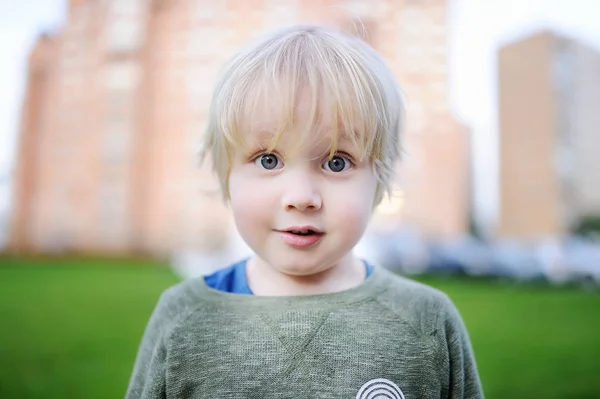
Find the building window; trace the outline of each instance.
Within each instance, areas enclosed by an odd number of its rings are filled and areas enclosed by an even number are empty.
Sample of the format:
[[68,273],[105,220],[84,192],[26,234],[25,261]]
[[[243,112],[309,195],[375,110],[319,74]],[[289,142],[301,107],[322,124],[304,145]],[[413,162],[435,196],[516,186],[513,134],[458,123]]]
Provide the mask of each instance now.
[[99,230],[101,239],[105,245],[117,245],[124,244],[126,239],[125,234],[125,230],[127,222],[126,205],[126,187],[121,182],[111,182],[105,181],[100,189],[99,198]]
[[280,26],[290,25],[296,23],[299,15],[297,3],[296,1],[283,2],[275,0],[268,0],[263,17],[263,22],[265,27]]
[[118,52],[135,51],[142,45],[142,28],[139,22],[127,17],[118,17],[110,23],[108,30],[108,46],[109,50]]
[[143,10],[144,0],[112,0],[110,7],[107,30],[107,44],[110,51],[122,52],[133,51],[137,50],[142,45],[144,32],[143,29]]
[[136,62],[129,60],[113,62],[107,68],[106,84],[109,91],[129,91],[137,87],[140,80],[141,72],[139,66]]
[[109,124],[109,127],[105,133],[105,136],[103,142],[103,159],[106,164],[110,165],[119,164],[128,160],[130,156],[131,132],[126,126],[118,127],[120,126],[110,126],[113,124]]
[[187,42],[182,44],[181,48],[187,48],[187,54],[184,54],[185,58],[190,59],[188,58],[210,61],[222,51],[224,44],[224,36],[220,29],[212,27],[198,27],[190,30]]
[[122,15],[138,17],[142,15],[144,4],[146,0],[112,0],[111,5],[111,14],[116,15]]
[[226,6],[224,1],[204,0],[196,0],[192,2],[194,6],[191,16],[192,24],[204,24],[208,23],[213,22],[223,15]]
[[[559,116],[557,120],[558,126],[558,136],[559,146],[569,148],[573,146],[573,132],[574,126],[572,125],[573,109],[575,103],[574,92],[575,66],[575,58],[572,49],[567,41],[558,39],[556,49],[555,49],[553,70],[554,76],[554,85],[557,97]],[[557,157],[562,160],[556,162],[561,165],[569,162],[563,160],[564,154]],[[561,166],[558,170],[567,170],[565,166]]]
[[569,93],[573,86],[575,65],[573,53],[566,42],[558,39],[554,56],[554,84],[560,95],[565,95]]

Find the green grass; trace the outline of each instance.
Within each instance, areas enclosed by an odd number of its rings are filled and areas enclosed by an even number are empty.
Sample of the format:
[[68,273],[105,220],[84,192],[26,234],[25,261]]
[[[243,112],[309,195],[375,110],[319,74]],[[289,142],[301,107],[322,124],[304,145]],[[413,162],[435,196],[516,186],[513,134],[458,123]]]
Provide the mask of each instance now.
[[585,291],[575,288],[560,288],[547,286],[498,283],[488,280],[447,279],[426,277],[420,280],[444,291],[453,299],[460,311],[467,326],[476,355],[481,378],[487,398],[600,398],[600,305],[600,295],[596,292]]
[[[0,398],[116,398],[123,397],[143,329],[161,291],[179,280],[163,265],[141,261],[90,259],[20,259],[0,257],[0,286]],[[487,398],[600,398],[600,294],[571,288],[557,288],[529,285],[500,284],[489,281],[424,277],[419,279],[448,293],[460,309],[471,336]]]
[[155,265],[143,268],[139,262],[116,262],[125,264],[116,268],[114,262],[98,260],[15,260],[0,258],[0,263],[9,267],[0,267],[0,313],[4,326],[0,328],[0,398],[118,398],[124,395],[139,341],[146,323],[161,291],[178,281],[169,269]]

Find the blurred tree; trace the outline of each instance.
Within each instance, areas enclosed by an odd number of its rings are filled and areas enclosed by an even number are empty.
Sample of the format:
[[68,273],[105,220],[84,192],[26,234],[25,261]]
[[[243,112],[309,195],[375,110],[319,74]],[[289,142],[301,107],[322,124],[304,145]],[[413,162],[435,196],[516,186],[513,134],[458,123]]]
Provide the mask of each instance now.
[[583,217],[577,222],[572,230],[574,234],[586,236],[600,236],[600,215],[588,215]]

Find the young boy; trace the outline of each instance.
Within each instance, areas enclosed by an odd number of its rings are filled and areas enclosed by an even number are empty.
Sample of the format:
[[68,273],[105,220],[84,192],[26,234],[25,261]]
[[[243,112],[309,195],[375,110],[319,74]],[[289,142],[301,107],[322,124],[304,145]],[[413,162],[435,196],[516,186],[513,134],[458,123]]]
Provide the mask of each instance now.
[[246,47],[225,66],[213,96],[205,144],[240,234],[255,255],[213,275],[184,282],[166,291],[161,297],[144,334],[126,398],[479,398],[483,396],[469,338],[457,309],[443,293],[357,260],[351,251],[364,232],[373,211],[392,182],[395,163],[398,159],[402,108],[400,91],[393,75],[378,54],[360,39],[318,26],[297,26],[280,30]]

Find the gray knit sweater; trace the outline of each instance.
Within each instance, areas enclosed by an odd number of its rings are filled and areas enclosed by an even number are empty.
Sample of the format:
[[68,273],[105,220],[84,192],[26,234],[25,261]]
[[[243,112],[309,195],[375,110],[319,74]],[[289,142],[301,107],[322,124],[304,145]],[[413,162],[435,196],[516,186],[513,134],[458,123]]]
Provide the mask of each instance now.
[[258,399],[305,398],[386,398],[405,399],[428,398],[482,398],[483,394],[469,338],[459,314],[447,296],[437,290],[395,275],[385,269],[375,268],[372,275],[359,287],[338,293],[288,297],[265,297],[225,293],[209,288],[202,278],[186,281],[167,290],[161,297],[151,317],[140,346],[126,398],[254,398]]

